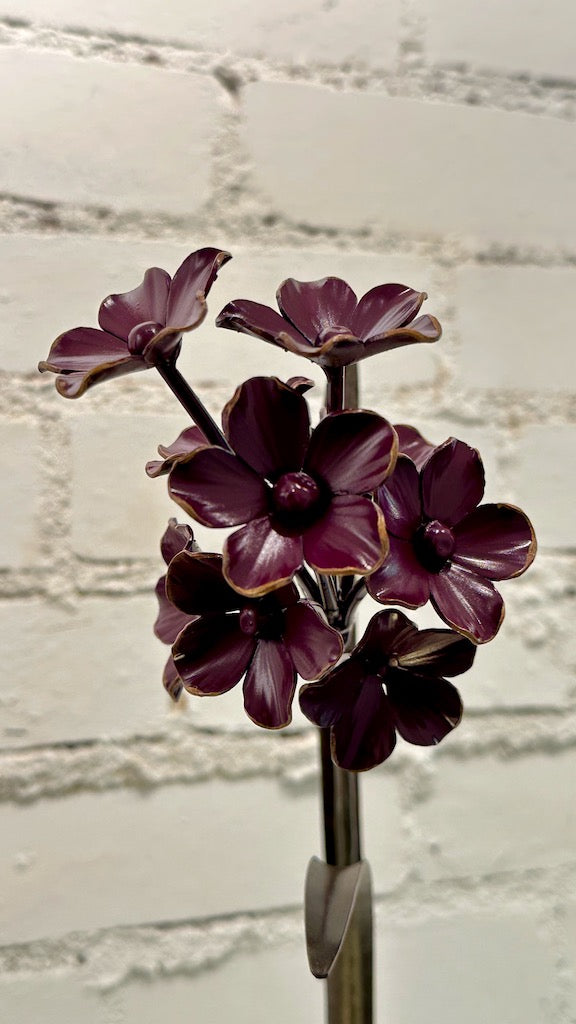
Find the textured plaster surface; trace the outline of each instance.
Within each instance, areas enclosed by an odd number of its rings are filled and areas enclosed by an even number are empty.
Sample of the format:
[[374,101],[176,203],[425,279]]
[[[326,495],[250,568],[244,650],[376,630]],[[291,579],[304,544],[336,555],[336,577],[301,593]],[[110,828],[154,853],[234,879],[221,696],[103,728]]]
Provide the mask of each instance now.
[[[282,11],[263,3],[220,0],[204,7],[147,1],[136,6],[57,0],[1,0],[0,73],[9,101],[0,112],[0,416],[1,420],[0,655],[0,1003],[7,1019],[23,1024],[82,1020],[86,1024],[157,1024],[159,1009],[169,1021],[306,1023],[321,1020],[321,986],[306,975],[301,904],[306,859],[319,851],[316,739],[299,713],[286,734],[260,732],[243,716],[240,692],[170,707],[159,683],[166,651],[152,637],[158,536],[174,509],[162,480],[147,481],[142,464],[186,424],[154,373],[137,374],[66,404],[34,369],[58,333],[77,324],[95,325],[99,302],[108,292],[132,288],[150,264],[173,270],[190,249],[217,244],[235,254],[214,287],[205,327],[186,339],[181,365],[216,416],[240,380],[255,373],[321,375],[268,345],[213,328],[213,315],[230,299],[246,296],[270,304],[281,279],[341,275],[360,293],[385,280],[399,280],[429,292],[427,307],[445,326],[440,344],[391,354],[361,366],[362,401],[395,422],[415,422],[432,441],[453,435],[481,448],[487,472],[487,498],[523,504],[534,520],[541,551],[531,574],[502,586],[509,613],[499,636],[460,683],[467,712],[458,730],[436,751],[400,746],[390,762],[362,780],[366,853],[374,869],[377,897],[379,1024],[573,1024],[576,1020],[576,581],[573,527],[576,408],[573,369],[573,299],[576,268],[574,7],[570,0],[460,3],[450,0],[295,2]],[[203,548],[220,548],[224,533],[198,529]],[[414,615],[423,626],[437,624],[432,610]],[[319,386],[310,395],[315,415],[322,405]]]

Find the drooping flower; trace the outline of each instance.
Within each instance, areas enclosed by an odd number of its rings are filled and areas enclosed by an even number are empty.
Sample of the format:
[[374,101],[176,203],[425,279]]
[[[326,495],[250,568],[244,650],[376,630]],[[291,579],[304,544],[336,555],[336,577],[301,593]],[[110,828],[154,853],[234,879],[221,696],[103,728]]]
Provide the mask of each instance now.
[[291,719],[291,708],[298,674],[307,679],[316,678],[337,662],[342,652],[342,639],[339,632],[328,625],[318,605],[300,599],[295,585],[289,584],[257,599],[247,599],[232,589],[222,575],[222,557],[217,554],[192,553],[185,549],[170,562],[167,575],[167,597],[180,614],[193,617],[179,634],[173,647],[175,669],[188,692],[201,696],[224,694],[231,689],[244,677],[244,704],[247,715],[258,725],[272,730],[287,726]]
[[484,471],[479,452],[452,437],[435,448],[412,428],[400,427],[401,444],[416,461],[406,455],[399,456],[393,473],[378,490],[376,498],[385,514],[390,538],[390,549],[387,561],[367,580],[367,590],[378,601],[416,609],[430,600],[441,618],[450,626],[476,643],[488,642],[496,635],[504,616],[504,602],[492,581],[508,579],[523,573],[533,561],[536,551],[536,540],[530,521],[520,509],[508,504],[479,504],[484,494]]
[[332,758],[340,767],[353,771],[365,771],[387,759],[395,748],[397,732],[410,743],[423,746],[436,744],[458,725],[462,714],[462,704],[457,689],[443,677],[461,674],[472,665],[476,649],[470,641],[449,630],[420,630],[399,610],[389,609],[378,613],[372,618],[363,637],[348,659],[317,682],[306,685],[300,690],[300,705],[304,714],[320,728],[330,728]]
[[156,267],[148,269],[141,284],[130,292],[109,295],[101,304],[98,316],[99,328],[78,327],[63,333],[53,342],[47,360],[38,363],[40,372],[50,371],[57,374],[56,389],[66,398],[78,398],[89,388],[102,381],[152,367],[160,360],[174,361],[179,353],[182,334],[199,326],[207,312],[206,297],[222,264],[231,258],[229,253],[212,248],[205,248],[188,255],[172,279],[166,271]]
[[[159,606],[158,614],[154,626],[154,633],[162,642],[171,646],[182,629],[192,620],[191,616],[180,611],[168,599],[166,593],[166,574],[157,581],[155,591]],[[161,554],[167,566],[177,553],[185,550],[197,551],[192,530],[188,525],[177,523],[176,518],[171,518],[161,541]],[[176,668],[171,654],[166,663],[163,674],[163,685],[172,698],[177,701],[182,693],[183,685]]]
[[327,415],[311,434],[306,400],[296,391],[274,378],[253,378],[241,385],[223,412],[223,428],[233,452],[214,446],[199,447],[173,465],[169,479],[170,496],[200,523],[213,527],[245,526],[228,537],[224,546],[224,576],[236,591],[254,598],[289,581],[305,561],[321,573],[365,575],[379,566],[388,552],[384,518],[378,506],[366,495],[375,490],[393,468],[396,455],[396,435],[389,423],[377,414],[360,409]]
[[221,311],[216,321],[218,326],[258,337],[327,367],[341,366],[356,362],[371,355],[418,342],[434,342],[441,336],[441,327],[436,318],[427,314],[415,318],[427,295],[401,284],[394,283],[375,286],[359,300],[346,282],[336,277],[328,277],[317,281],[304,282],[288,279],[281,284],[276,295],[280,313],[258,302],[242,299],[232,301]]

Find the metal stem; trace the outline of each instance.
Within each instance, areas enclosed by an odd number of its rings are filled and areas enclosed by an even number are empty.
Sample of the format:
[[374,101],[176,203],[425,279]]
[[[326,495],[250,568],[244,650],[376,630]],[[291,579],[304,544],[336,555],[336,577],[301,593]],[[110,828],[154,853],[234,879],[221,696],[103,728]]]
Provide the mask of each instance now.
[[184,378],[177,369],[175,364],[159,360],[155,365],[159,373],[195,423],[200,429],[209,443],[224,448],[228,451],[232,450],[225,437],[208,411]]

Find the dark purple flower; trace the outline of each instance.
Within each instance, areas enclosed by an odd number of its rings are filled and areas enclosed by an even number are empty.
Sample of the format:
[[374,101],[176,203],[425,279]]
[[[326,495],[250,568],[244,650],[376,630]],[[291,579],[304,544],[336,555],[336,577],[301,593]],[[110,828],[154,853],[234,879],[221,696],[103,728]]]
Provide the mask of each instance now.
[[204,248],[189,255],[178,269],[173,279],[161,268],[148,269],[141,284],[132,291],[108,296],[101,304],[98,317],[100,328],[78,327],[61,334],[52,344],[47,360],[39,363],[39,370],[57,373],[56,388],[63,397],[77,398],[95,384],[136,371],[148,369],[160,360],[175,360],[180,349],[182,333],[192,330],[202,322],[207,312],[206,297],[222,264],[231,258],[229,253],[212,248]]
[[479,452],[458,440],[450,438],[438,447],[431,446],[414,428],[402,426],[399,431],[404,451],[409,451],[414,459],[400,454],[393,473],[378,490],[377,499],[384,512],[390,536],[390,549],[387,561],[367,580],[367,590],[377,601],[417,608],[430,600],[438,613],[447,624],[477,643],[489,642],[496,635],[504,616],[504,602],[491,581],[507,579],[522,574],[533,561],[536,551],[536,540],[530,521],[520,509],[506,504],[479,504],[484,494],[484,472]]
[[258,377],[241,385],[223,412],[223,428],[233,452],[215,446],[199,447],[174,465],[169,476],[169,495],[200,523],[213,527],[245,526],[227,538],[224,548],[224,576],[235,590],[255,598],[289,581],[306,560],[315,570],[328,574],[369,574],[382,563],[388,549],[384,518],[378,506],[366,495],[375,490],[392,469],[396,455],[396,435],[389,423],[377,414],[363,410],[347,411],[326,416],[311,434],[306,400],[295,390],[274,378]]
[[[154,625],[154,633],[162,642],[171,646],[182,629],[192,620],[191,616],[180,611],[168,600],[166,593],[166,574],[159,578],[155,590],[159,606],[158,615]],[[177,523],[176,518],[171,518],[161,541],[161,553],[167,566],[175,555],[184,550],[197,551],[192,530],[189,526]],[[166,663],[163,675],[163,685],[172,698],[177,701],[182,693],[183,685],[174,664],[171,654]]]
[[377,286],[366,293],[359,301],[349,285],[341,279],[329,277],[316,281],[303,283],[289,278],[278,288],[277,297],[280,314],[265,305],[249,300],[239,299],[229,303],[221,312],[216,321],[218,326],[259,337],[292,352],[313,360],[325,367],[341,366],[356,362],[371,355],[417,342],[434,342],[441,336],[441,327],[436,318],[427,314],[414,319],[427,295],[400,284],[393,283]]
[[341,635],[326,623],[321,610],[317,605],[300,599],[296,588],[292,583],[258,599],[247,599],[232,589],[222,575],[222,559],[220,555],[183,551],[170,562],[167,575],[167,596],[181,614],[194,617],[179,634],[173,648],[174,666],[187,691],[200,696],[217,695],[230,691],[244,675],[244,709],[256,724],[268,729],[280,729],[291,721],[291,708],[298,674],[306,679],[316,678],[337,662],[343,652]]
[[304,714],[320,728],[330,728],[332,756],[336,764],[351,771],[368,770],[388,758],[395,747],[397,732],[410,743],[426,746],[436,744],[458,725],[462,712],[461,699],[455,687],[442,677],[461,674],[472,665],[476,648],[467,639],[449,630],[419,630],[402,612],[391,609],[380,612],[373,617],[362,639],[347,660],[319,681],[305,686],[300,690],[300,705]]

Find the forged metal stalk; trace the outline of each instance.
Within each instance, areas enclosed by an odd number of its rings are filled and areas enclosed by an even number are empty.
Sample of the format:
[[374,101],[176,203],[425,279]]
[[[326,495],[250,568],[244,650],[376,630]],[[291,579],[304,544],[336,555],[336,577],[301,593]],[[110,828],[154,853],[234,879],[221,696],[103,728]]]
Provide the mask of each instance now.
[[[373,954],[372,925],[372,902],[369,870],[367,864],[340,950],[327,978],[326,1024],[373,1024],[373,990],[372,967]],[[343,770],[334,764],[331,757],[329,730],[320,729],[320,744],[325,854],[327,864],[341,869],[361,862],[361,831],[358,774]],[[356,364],[348,367],[326,370],[327,390],[326,403],[327,413],[358,407],[358,377]],[[350,651],[355,646],[354,630],[352,626],[347,638],[346,650]]]

